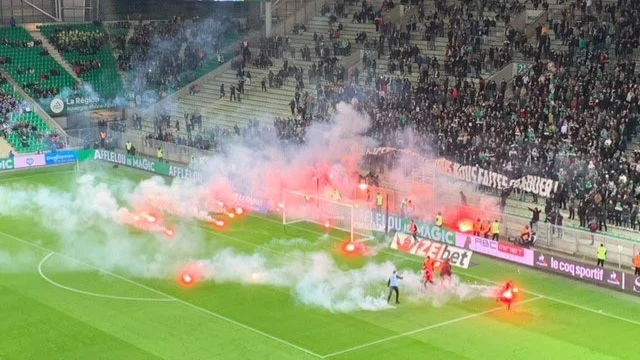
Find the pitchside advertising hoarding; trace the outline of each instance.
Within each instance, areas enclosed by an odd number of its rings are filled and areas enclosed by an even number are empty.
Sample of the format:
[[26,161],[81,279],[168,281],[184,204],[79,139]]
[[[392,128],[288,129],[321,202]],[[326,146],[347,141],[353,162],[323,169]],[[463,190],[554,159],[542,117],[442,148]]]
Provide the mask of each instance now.
[[64,150],[51,152],[45,154],[45,165],[55,165],[59,164],[72,163],[78,161],[78,150]]
[[43,166],[46,164],[45,158],[45,154],[35,154],[33,155],[20,155],[14,157],[14,168],[18,169],[21,168],[25,168]]
[[500,242],[484,238],[462,233],[456,233],[456,245],[461,248],[468,249],[481,254],[529,266],[534,266],[534,250],[523,248],[510,243]]
[[451,245],[418,237],[418,242],[414,240],[412,235],[400,232],[397,232],[389,246],[392,249],[424,258],[428,256],[433,259],[440,261],[449,260],[453,266],[464,268],[468,268],[473,254],[472,251],[464,249]]
[[14,169],[14,159],[12,158],[6,158],[4,159],[0,159],[0,170],[7,170]]
[[640,296],[640,276],[635,276],[624,271],[599,267],[594,264],[587,264],[570,259],[535,251],[535,267],[540,269],[597,285],[631,293]]
[[[384,231],[388,226],[388,231],[393,232],[400,232],[409,233],[410,219],[390,214],[388,216],[383,212],[372,210],[368,208],[356,208],[354,211],[354,227],[361,229],[377,231]],[[418,228],[418,236],[430,240],[441,242],[452,245],[456,245],[456,233],[438,226],[416,219],[416,223]]]

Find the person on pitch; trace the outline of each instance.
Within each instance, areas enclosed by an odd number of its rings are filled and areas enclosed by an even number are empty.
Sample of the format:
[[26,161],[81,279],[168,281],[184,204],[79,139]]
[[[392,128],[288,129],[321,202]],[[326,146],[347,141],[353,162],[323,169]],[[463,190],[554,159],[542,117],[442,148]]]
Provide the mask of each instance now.
[[434,278],[435,269],[435,265],[436,261],[430,258],[430,256],[427,256],[424,261],[423,270],[424,272],[423,285],[426,289],[428,283],[434,284],[433,280]]
[[397,273],[397,270],[394,270],[391,276],[388,280],[389,293],[388,295],[387,302],[389,303],[391,299],[392,294],[395,292],[396,302],[396,304],[399,304],[399,282],[403,277]]
[[507,309],[510,310],[510,308],[515,299],[516,295],[518,292],[518,288],[514,285],[513,281],[509,280],[504,286],[501,290],[497,300],[499,302],[505,303],[507,305]]
[[449,258],[447,259],[441,264],[440,269],[440,275],[444,282],[450,283],[452,275],[452,269]]

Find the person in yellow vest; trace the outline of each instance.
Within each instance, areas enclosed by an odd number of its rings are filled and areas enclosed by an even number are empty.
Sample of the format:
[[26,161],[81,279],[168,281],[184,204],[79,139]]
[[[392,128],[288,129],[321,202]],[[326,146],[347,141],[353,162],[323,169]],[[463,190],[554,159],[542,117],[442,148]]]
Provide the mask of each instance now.
[[604,244],[600,244],[600,246],[597,250],[597,266],[602,267],[604,266],[604,263],[606,259],[607,251],[606,246],[605,248]]
[[127,155],[132,155],[132,143],[128,140],[125,145]]
[[381,212],[383,207],[384,199],[383,200],[383,195],[378,192],[376,195],[376,208],[377,212]]
[[157,158],[159,162],[163,162],[164,158],[163,153],[163,149],[160,147],[158,147],[157,152]]
[[479,217],[473,224],[473,236],[481,236],[482,228],[482,222]]
[[332,199],[335,201],[340,201],[341,199],[341,195],[338,189],[334,189],[331,195]]
[[443,218],[440,211],[438,214],[435,219],[435,225],[439,227],[442,227],[443,225]]
[[636,254],[638,255],[635,255],[633,263],[634,263],[635,270],[635,274],[636,276],[640,276],[640,253]]
[[497,220],[496,220],[491,224],[491,228],[492,240],[499,241],[500,227],[499,221]]

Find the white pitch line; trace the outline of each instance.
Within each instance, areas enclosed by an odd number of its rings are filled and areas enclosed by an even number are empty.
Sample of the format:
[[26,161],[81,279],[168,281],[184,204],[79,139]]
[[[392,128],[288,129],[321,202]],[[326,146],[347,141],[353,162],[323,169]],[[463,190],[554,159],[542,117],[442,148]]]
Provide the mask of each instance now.
[[168,298],[191,308],[207,314],[219,319],[255,333],[305,353],[321,359],[322,356],[312,351],[294,344],[270,334],[239,322],[207,309],[188,302],[143,284],[109,271],[101,269],[93,265],[74,258],[64,254],[34,243],[4,232],[0,230],[0,234],[12,239],[56,255],[78,263],[117,278]]
[[41,277],[52,285],[62,289],[77,293],[84,295],[103,298],[119,300],[136,301],[159,302],[172,302],[176,300],[169,298],[145,298],[133,297],[110,295],[90,292],[66,286],[58,283],[51,279],[45,275],[42,269],[43,265],[51,256],[55,255],[55,253],[51,252],[42,259],[38,265],[38,271]]
[[[502,306],[485,311],[472,314],[427,326],[400,334],[384,338],[374,341],[349,348],[331,353],[323,356],[323,358],[327,358],[343,354],[378,344],[404,337],[429,330],[441,327],[474,318],[478,317],[505,309],[506,307]],[[526,303],[542,299],[545,298],[537,296],[517,303],[517,306]]]
[[[523,290],[521,291],[536,296],[542,297],[555,302],[579,309],[599,315],[629,323],[640,326],[640,321],[631,319],[608,313],[563,300],[535,292]],[[415,262],[421,263],[422,261],[415,257],[411,257],[395,252],[391,252],[384,248],[382,252],[392,256]],[[495,285],[502,285],[492,280],[465,273],[458,273],[460,276],[478,280]],[[314,234],[322,234],[320,232],[293,225],[288,225],[288,226]],[[249,215],[270,222],[281,224],[281,223],[272,219],[262,216],[254,214]],[[329,237],[337,239],[334,235]]]

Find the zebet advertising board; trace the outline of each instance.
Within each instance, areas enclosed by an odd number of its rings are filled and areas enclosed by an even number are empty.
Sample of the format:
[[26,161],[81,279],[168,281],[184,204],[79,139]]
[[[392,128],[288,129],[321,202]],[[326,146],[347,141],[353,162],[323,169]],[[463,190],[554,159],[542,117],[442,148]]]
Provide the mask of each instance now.
[[619,270],[615,270],[599,267],[594,264],[587,264],[558,256],[545,254],[541,252],[535,251],[535,267],[544,270],[593,284],[631,293],[640,297],[640,277],[629,274]]
[[413,236],[405,233],[398,232],[395,235],[389,247],[398,251],[423,257],[429,256],[433,259],[441,261],[450,260],[451,265],[463,268],[468,268],[473,252],[468,250],[462,249],[452,245],[425,239],[418,238],[418,243],[414,241]]

